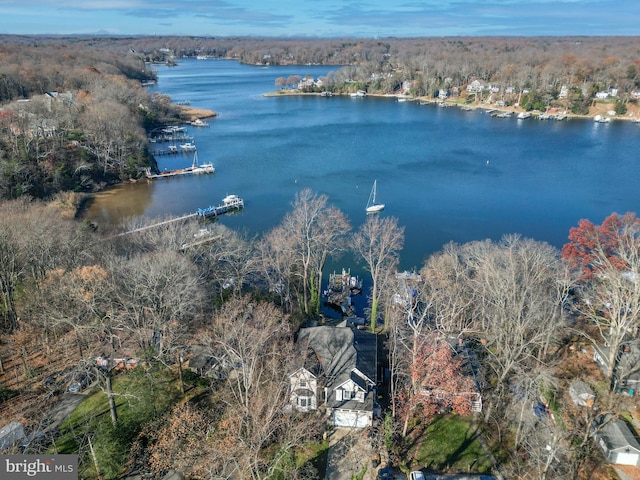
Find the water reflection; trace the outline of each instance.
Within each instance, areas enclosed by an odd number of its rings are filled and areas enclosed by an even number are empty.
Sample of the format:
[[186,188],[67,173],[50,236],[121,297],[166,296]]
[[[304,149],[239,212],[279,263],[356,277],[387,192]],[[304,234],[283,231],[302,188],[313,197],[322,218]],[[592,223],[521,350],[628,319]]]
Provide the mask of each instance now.
[[125,183],[95,194],[93,201],[89,204],[84,217],[90,219],[100,227],[110,228],[112,226],[121,225],[132,219],[142,217],[147,209],[152,203],[154,184],[150,181],[142,180],[144,181]]

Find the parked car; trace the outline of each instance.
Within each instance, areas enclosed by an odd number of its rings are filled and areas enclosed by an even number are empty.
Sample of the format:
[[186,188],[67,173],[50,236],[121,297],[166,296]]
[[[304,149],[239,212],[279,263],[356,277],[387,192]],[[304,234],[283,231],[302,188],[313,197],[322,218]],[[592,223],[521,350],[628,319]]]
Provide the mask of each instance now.
[[80,373],[75,375],[68,388],[68,391],[72,393],[78,393],[84,390],[91,384],[91,380],[88,374],[84,373]]
[[410,474],[409,480],[425,480],[425,478],[424,474],[420,471],[411,471]]

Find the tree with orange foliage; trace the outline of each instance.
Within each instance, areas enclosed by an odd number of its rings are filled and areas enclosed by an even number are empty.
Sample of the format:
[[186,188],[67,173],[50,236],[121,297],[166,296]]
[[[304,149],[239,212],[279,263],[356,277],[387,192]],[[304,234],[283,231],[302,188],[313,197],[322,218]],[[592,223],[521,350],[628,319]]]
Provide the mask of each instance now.
[[629,212],[622,216],[615,213],[606,218],[600,227],[586,220],[581,220],[579,226],[571,229],[569,243],[564,246],[562,254],[564,260],[571,266],[580,270],[581,276],[580,283],[581,293],[576,303],[576,309],[594,324],[599,330],[601,342],[608,346],[603,350],[607,363],[606,375],[609,381],[609,389],[613,390],[619,385],[625,386],[625,379],[636,370],[621,371],[618,367],[623,346],[628,342],[637,341],[638,333],[640,329],[640,282],[638,276],[640,272],[640,221],[635,214]]
[[409,419],[417,414],[423,422],[428,423],[437,414],[452,411],[461,415],[470,415],[472,398],[477,391],[473,378],[463,373],[463,361],[456,353],[453,348],[441,334],[435,333],[430,333],[421,336],[420,340],[417,344],[417,350],[410,365],[411,385],[411,391],[401,393],[398,399],[405,418],[405,424],[402,436],[406,435]]
[[570,229],[569,237],[570,241],[562,248],[562,258],[569,266],[581,270],[582,280],[589,279],[606,269],[629,270],[634,259],[628,256],[635,257],[640,246],[640,220],[633,212],[628,212],[624,215],[620,215],[614,212],[606,218],[601,225],[596,225],[586,219],[580,220],[578,226]]

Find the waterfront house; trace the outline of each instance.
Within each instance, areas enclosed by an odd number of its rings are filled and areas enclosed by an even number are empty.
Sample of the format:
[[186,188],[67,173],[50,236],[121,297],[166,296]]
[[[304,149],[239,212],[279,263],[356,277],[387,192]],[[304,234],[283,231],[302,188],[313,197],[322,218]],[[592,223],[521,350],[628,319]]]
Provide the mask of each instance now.
[[317,377],[305,367],[301,367],[290,375],[290,404],[299,411],[305,411],[316,410],[318,405],[317,390],[318,386]]
[[302,329],[299,334],[298,345],[302,353],[301,358],[305,358],[305,365],[291,374],[291,405],[302,411],[317,409],[322,405],[326,410],[327,419],[330,424],[337,427],[364,428],[372,425],[374,412],[377,406],[375,389],[377,376],[376,349],[376,335],[348,327],[319,326]]
[[484,85],[480,81],[476,79],[471,82],[467,85],[467,92],[470,93],[480,93],[484,90]]

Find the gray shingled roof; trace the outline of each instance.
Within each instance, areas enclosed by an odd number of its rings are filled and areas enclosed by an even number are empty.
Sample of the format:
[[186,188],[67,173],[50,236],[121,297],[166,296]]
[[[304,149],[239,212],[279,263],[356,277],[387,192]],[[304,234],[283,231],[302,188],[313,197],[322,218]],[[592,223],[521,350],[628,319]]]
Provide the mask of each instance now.
[[622,419],[612,420],[610,415],[606,415],[601,417],[600,417],[596,423],[598,425],[604,425],[598,435],[606,444],[609,451],[627,448],[631,448],[640,454],[640,444],[627,425]]
[[353,377],[351,374],[355,368],[375,384],[376,378],[376,342],[375,335],[346,327],[317,326],[319,327],[304,328],[299,331],[298,343],[305,348],[311,348],[319,358],[327,378],[328,386],[336,386]]

